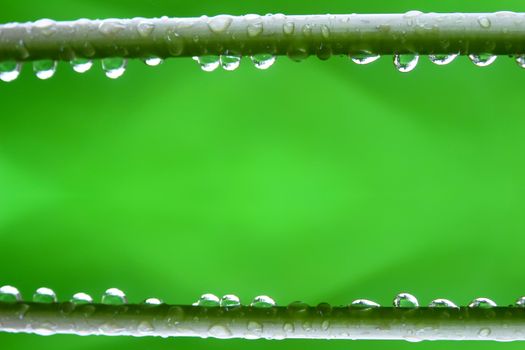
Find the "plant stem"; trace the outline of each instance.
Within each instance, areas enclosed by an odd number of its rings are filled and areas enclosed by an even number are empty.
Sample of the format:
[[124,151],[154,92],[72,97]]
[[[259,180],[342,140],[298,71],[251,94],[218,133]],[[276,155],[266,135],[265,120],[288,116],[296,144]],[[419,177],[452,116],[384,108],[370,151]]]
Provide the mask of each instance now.
[[124,336],[197,337],[267,339],[302,338],[307,339],[402,339],[411,341],[430,340],[493,340],[502,341],[525,340],[525,308],[508,307],[478,308],[401,308],[383,307],[363,309],[354,307],[331,308],[324,306],[291,309],[284,307],[258,308],[242,306],[234,308],[164,305],[123,305],[119,306],[96,304],[76,305],[68,302],[47,304],[17,302],[13,303],[0,303],[0,331],[18,333],[33,333],[43,335],[62,334]]
[[316,55],[323,59],[336,55],[368,52],[378,54],[412,53],[427,54],[447,54],[451,53],[470,54],[490,53],[497,54],[525,54],[525,13],[502,12],[481,14],[467,13],[422,13],[413,11],[404,14],[303,15],[299,16],[269,15],[226,16],[191,18],[122,19],[88,20],[84,19],[67,22],[56,22],[49,20],[42,20],[32,23],[12,23],[0,25],[0,60],[30,61],[43,59],[64,60],[83,58],[125,57],[129,58],[198,56],[228,54],[245,56],[259,54],[288,55],[295,59],[300,59],[310,55]]

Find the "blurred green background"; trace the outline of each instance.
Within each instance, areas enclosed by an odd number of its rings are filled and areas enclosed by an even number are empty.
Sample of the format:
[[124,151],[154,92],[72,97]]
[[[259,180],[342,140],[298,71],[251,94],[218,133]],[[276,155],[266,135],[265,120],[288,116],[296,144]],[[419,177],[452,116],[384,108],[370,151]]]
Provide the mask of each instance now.
[[[397,73],[388,56],[369,66],[358,66],[338,56],[324,63],[313,57],[299,64],[281,57],[269,71],[258,71],[246,60],[236,72],[203,73],[191,59],[173,59],[154,69],[134,60],[121,80],[108,80],[98,66],[84,75],[75,74],[67,64],[61,64],[54,79],[39,82],[27,65],[16,83],[0,84],[0,232],[1,255],[0,284],[16,285],[28,299],[37,287],[52,287],[62,301],[81,290],[98,298],[107,287],[123,288],[132,303],[156,296],[170,303],[192,303],[201,293],[237,293],[246,304],[256,295],[269,294],[281,305],[299,299],[309,303],[345,304],[356,298],[368,298],[387,305],[398,291],[414,293],[423,304],[442,296],[463,305],[480,295],[508,305],[525,292],[522,242],[525,225],[525,127],[523,91],[525,72],[505,56],[488,68],[478,68],[464,58],[440,68],[423,59],[414,73]],[[206,0],[196,1],[67,0],[45,1],[3,2],[0,22],[35,20],[42,17],[63,20],[82,18],[180,16],[282,12],[287,14],[404,12],[415,9],[426,11],[525,11],[523,0],[317,1],[281,0],[250,2]],[[446,349],[451,342],[417,343],[369,341],[267,341],[85,337],[0,334],[1,349],[190,349],[302,349],[313,346],[325,349],[407,349]],[[523,344],[453,343],[459,349],[521,348]]]

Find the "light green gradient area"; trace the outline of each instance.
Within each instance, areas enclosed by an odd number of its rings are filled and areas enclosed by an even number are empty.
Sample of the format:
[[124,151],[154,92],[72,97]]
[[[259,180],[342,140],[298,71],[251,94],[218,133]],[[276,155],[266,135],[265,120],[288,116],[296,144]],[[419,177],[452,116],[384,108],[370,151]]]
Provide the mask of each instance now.
[[[0,238],[1,252],[0,284],[15,284],[28,298],[38,286],[52,287],[62,300],[81,290],[98,297],[107,287],[120,287],[133,303],[154,296],[171,303],[192,303],[201,293],[238,294],[245,303],[258,294],[270,294],[280,305],[300,299],[313,305],[323,301],[341,305],[359,297],[389,305],[396,292],[406,291],[415,294],[423,304],[441,296],[463,305],[475,297],[485,296],[507,305],[525,293],[522,240],[525,227],[525,117],[523,104],[525,71],[503,56],[488,68],[477,68],[463,57],[446,67],[437,67],[424,58],[413,73],[397,73],[388,56],[369,66],[358,66],[344,58],[336,57],[324,63],[313,57],[299,64],[281,57],[269,71],[258,71],[245,59],[236,72],[204,73],[190,59],[173,59],[154,69],[134,60],[121,80],[107,80],[98,66],[84,75],[75,74],[66,64],[60,64],[55,78],[38,82],[27,65],[16,83],[0,84]],[[146,1],[58,0],[9,2],[1,5],[0,22],[25,21],[46,17],[61,20],[81,18],[180,16],[281,12],[290,14],[402,12],[415,9],[439,12],[525,11],[523,1],[283,1],[246,2],[232,1]],[[351,349],[450,349],[519,349],[523,344],[423,342],[419,343],[364,341],[291,341],[74,337],[0,334],[1,349],[244,349]]]

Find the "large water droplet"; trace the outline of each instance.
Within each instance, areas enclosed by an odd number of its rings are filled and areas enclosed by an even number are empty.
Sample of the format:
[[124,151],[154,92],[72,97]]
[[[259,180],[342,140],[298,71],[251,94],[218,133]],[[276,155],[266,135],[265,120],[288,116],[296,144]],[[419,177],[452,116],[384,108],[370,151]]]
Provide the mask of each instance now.
[[210,18],[208,22],[208,25],[211,31],[215,33],[220,33],[225,31],[228,29],[232,22],[232,17],[227,15],[221,15]]
[[78,59],[75,59],[70,62],[74,71],[78,73],[84,73],[88,71],[92,68],[93,64],[92,60],[88,59],[80,58],[76,58]]
[[57,302],[57,297],[54,291],[50,289],[45,287],[40,287],[42,288],[37,289],[33,296],[33,301],[39,303],[53,303]]
[[163,301],[161,299],[155,298],[149,298],[145,300],[144,301],[143,303],[147,305],[159,305],[163,304]]
[[220,306],[222,307],[229,308],[233,308],[238,307],[242,304],[240,304],[240,300],[238,296],[231,294],[227,294],[229,295],[224,295],[220,300]]
[[469,303],[468,307],[473,308],[488,308],[497,307],[497,304],[493,301],[491,299],[485,298],[476,298]]
[[395,296],[393,303],[394,307],[407,308],[415,308],[419,306],[419,303],[416,297],[408,293],[401,293]]
[[216,307],[220,306],[220,300],[217,296],[213,294],[208,293],[202,295],[197,302],[192,305],[206,307]]
[[442,54],[430,55],[428,56],[431,62],[437,65],[446,65],[450,63],[455,60],[458,56],[457,52],[454,54]]
[[287,35],[291,35],[293,34],[295,30],[295,26],[294,22],[285,22],[283,25],[283,33]]
[[365,309],[379,307],[381,306],[377,303],[366,299],[357,299],[352,302],[350,306],[354,308],[360,308]]
[[150,58],[146,58],[144,61],[145,64],[152,67],[157,66],[158,66],[163,63],[163,60],[161,58],[157,57],[148,57]]
[[22,64],[18,62],[12,61],[3,61],[5,62],[0,62],[0,80],[4,81],[5,82],[11,82],[15,80],[19,77],[22,68]]
[[491,65],[497,58],[497,56],[490,54],[472,54],[468,55],[469,59],[477,66],[480,67],[485,67]]
[[409,72],[415,69],[418,63],[419,59],[419,55],[415,54],[398,54],[394,55],[394,65],[399,72],[403,72],[404,73]]
[[250,306],[257,308],[270,308],[275,306],[276,304],[274,300],[270,297],[268,296],[262,295],[254,298]]
[[102,68],[104,71],[106,76],[111,79],[116,79],[120,77],[125,73],[127,65],[127,59],[121,58],[106,58],[102,60]]
[[274,64],[276,60],[276,56],[269,54],[259,54],[251,56],[251,59],[254,64],[254,66],[258,69],[264,70],[269,68]]
[[480,16],[478,19],[478,22],[481,27],[487,29],[491,27],[491,22],[489,18],[484,16]]
[[90,295],[80,292],[82,293],[78,293],[74,294],[71,300],[72,303],[78,305],[90,304],[93,303],[93,299]]
[[145,38],[150,36],[154,30],[155,29],[155,25],[152,23],[148,21],[142,21],[137,24],[137,32],[138,32],[140,36]]
[[380,57],[380,55],[374,54],[370,52],[366,51],[362,51],[362,52],[350,54],[349,57],[354,63],[362,65],[371,63],[377,61]]
[[57,61],[49,60],[42,60],[38,61],[34,61],[33,64],[33,69],[37,78],[42,79],[40,80],[45,80],[49,79],[54,76],[55,73],[57,68]]
[[439,299],[432,300],[430,304],[429,303],[429,307],[438,308],[458,308],[458,306],[450,300],[441,298]]
[[223,69],[229,71],[233,71],[237,69],[240,65],[241,58],[240,56],[232,55],[221,55],[220,58],[220,63]]
[[18,289],[14,287],[9,285],[5,285],[5,286],[0,287],[0,302],[17,302],[22,300],[22,298],[21,294]]
[[222,339],[232,338],[232,333],[230,329],[226,326],[218,324],[214,324],[216,325],[212,325],[209,329],[209,335],[215,338]]
[[125,294],[122,290],[115,288],[109,288],[103,293],[102,298],[101,300],[102,304],[111,305],[120,305],[127,304],[127,298]]
[[198,57],[193,57],[193,58],[200,66],[202,70],[206,72],[210,72],[214,71],[219,67],[220,63],[220,58],[217,56],[202,56]]
[[525,68],[525,55],[521,55],[516,57],[516,62],[521,68]]

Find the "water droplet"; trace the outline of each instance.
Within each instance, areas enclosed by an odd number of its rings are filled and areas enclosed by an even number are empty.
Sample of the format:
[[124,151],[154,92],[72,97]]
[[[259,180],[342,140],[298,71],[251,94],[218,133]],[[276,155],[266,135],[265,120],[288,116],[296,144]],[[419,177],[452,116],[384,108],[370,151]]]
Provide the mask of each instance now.
[[240,65],[241,58],[240,56],[232,55],[221,55],[220,58],[220,63],[223,69],[229,71],[233,71],[237,69]]
[[222,339],[232,338],[232,333],[229,328],[223,325],[215,324],[217,325],[212,325],[209,330],[210,337],[211,336],[215,338]]
[[179,306],[172,306],[168,309],[167,314],[167,321],[169,325],[174,326],[175,326],[183,319],[184,315],[184,310]]
[[12,286],[6,285],[1,287],[0,288],[0,302],[17,302],[22,300],[22,298],[21,294],[18,289]]
[[490,19],[484,16],[482,16],[478,18],[478,22],[481,27],[487,29],[491,27],[491,23]]
[[361,51],[363,52],[356,53],[349,55],[349,57],[354,63],[362,65],[364,64],[368,64],[377,61],[380,57],[380,55],[374,54],[370,52],[366,51]]
[[154,327],[153,326],[150,322],[146,321],[141,321],[137,328],[137,329],[139,333],[144,334],[149,334],[154,331]]
[[455,60],[458,56],[457,52],[454,54],[442,54],[430,55],[428,56],[431,62],[437,65],[446,65],[450,63]]
[[329,304],[325,302],[318,304],[316,308],[317,312],[322,316],[325,316],[331,313],[332,311],[332,306]]
[[179,56],[183,52],[184,46],[184,42],[181,36],[172,29],[169,29],[166,34],[166,38],[165,39],[168,50],[171,55],[175,56]]
[[287,308],[290,313],[297,314],[303,314],[309,311],[309,305],[303,302],[299,301],[296,301],[291,303],[287,306]]
[[324,320],[321,325],[321,329],[324,331],[327,331],[328,330],[330,326],[330,322],[328,320]]
[[53,303],[57,302],[57,298],[55,292],[52,290],[48,288],[44,287],[37,289],[33,296],[33,301],[39,303]]
[[227,15],[221,15],[210,18],[208,22],[208,25],[211,31],[215,33],[220,33],[225,31],[228,29],[232,22],[232,17]]
[[220,301],[219,299],[216,295],[208,293],[202,295],[197,302],[193,304],[194,306],[209,307],[216,307],[220,306]]
[[127,65],[127,59],[121,58],[105,58],[101,60],[102,65],[102,69],[104,70],[106,76],[111,79],[116,79],[120,77],[125,73]]
[[395,298],[393,302],[394,307],[405,308],[415,308],[419,306],[419,305],[418,301],[416,297],[408,293],[399,293]]
[[75,59],[70,62],[74,71],[78,73],[84,73],[88,71],[92,68],[93,64],[92,60],[88,59],[80,58],[76,58],[78,59]]
[[516,62],[521,68],[525,68],[525,55],[521,55],[516,57]]
[[37,32],[46,36],[50,36],[54,34],[57,30],[56,26],[56,22],[50,19],[40,19],[34,23],[33,27]]
[[379,307],[381,306],[377,303],[366,299],[357,299],[352,302],[350,306],[356,308],[360,308],[365,309]]
[[145,302],[142,303],[149,305],[159,305],[163,304],[163,301],[161,299],[155,298],[149,298],[143,301]]
[[111,305],[120,305],[127,304],[127,298],[124,292],[119,289],[115,288],[109,288],[103,293],[102,298],[101,300],[102,304]]
[[283,33],[287,35],[291,35],[293,34],[295,30],[295,26],[294,22],[285,22],[283,25]]
[[219,67],[220,63],[220,58],[217,56],[202,56],[198,57],[193,57],[193,59],[197,62],[198,62],[201,67],[202,70],[206,72],[210,72],[214,71]]
[[479,330],[478,335],[481,337],[486,337],[490,336],[491,332],[490,328],[483,328]]
[[312,34],[313,29],[311,25],[309,24],[305,24],[302,28],[302,32],[305,37],[310,37]]
[[306,331],[311,331],[313,329],[312,324],[310,321],[304,321],[302,325],[303,330]]
[[148,37],[151,35],[155,28],[155,25],[152,23],[148,21],[142,21],[137,24],[137,31],[141,37],[146,38],[144,37]]
[[238,307],[242,304],[240,304],[240,300],[238,296],[231,294],[227,294],[229,295],[224,295],[220,300],[220,305],[221,307],[230,308]]
[[299,62],[306,59],[309,55],[307,47],[295,45],[292,45],[288,50],[287,55],[290,59],[296,62]]
[[163,61],[161,58],[157,57],[148,57],[150,58],[146,58],[144,61],[145,64],[152,67],[157,66],[163,63]]
[[326,43],[321,43],[316,53],[317,57],[321,60],[328,60],[332,55],[332,51],[331,46],[324,44]]
[[415,69],[418,63],[419,59],[419,55],[415,54],[397,54],[395,55],[394,56],[394,64],[397,70],[404,73],[409,72]]
[[284,324],[283,327],[284,332],[289,333],[293,333],[295,329],[294,325],[292,323],[288,323],[288,322]]
[[263,295],[262,296],[258,296],[254,298],[250,306],[257,308],[270,308],[275,306],[276,304],[274,300],[271,297]]
[[89,304],[93,303],[93,299],[90,295],[80,292],[82,293],[77,293],[73,295],[71,301],[73,304],[80,305]]
[[248,331],[252,333],[258,334],[262,333],[263,329],[263,328],[262,324],[256,321],[249,321],[247,327]]
[[516,306],[519,307],[525,307],[525,296],[521,296],[523,297],[518,298],[515,303]]
[[451,301],[447,299],[434,299],[429,305],[429,307],[438,308],[458,308],[458,306],[454,303]]
[[247,30],[248,36],[253,37],[255,37],[259,35],[263,32],[263,26],[262,22],[255,22],[257,23],[252,23],[247,26]]
[[15,80],[19,77],[22,68],[22,64],[18,62],[12,61],[3,61],[5,62],[0,62],[0,80],[4,81],[5,82],[11,82]]
[[42,60],[38,61],[34,61],[33,64],[33,69],[37,78],[42,79],[40,80],[45,80],[49,79],[54,76],[55,73],[57,68],[57,61],[49,60]]
[[485,298],[475,298],[468,306],[468,307],[473,308],[488,308],[497,307],[497,304],[493,301],[491,299]]
[[100,23],[98,28],[100,32],[104,34],[104,35],[111,36],[116,34],[121,31],[125,28],[124,24],[117,20],[111,19],[107,19],[109,20],[104,20]]
[[331,33],[329,27],[325,25],[324,24],[321,28],[321,32],[322,36],[324,39],[328,39],[329,38]]
[[491,65],[497,58],[497,56],[489,54],[472,54],[468,55],[469,58],[476,66],[481,67],[485,67]]
[[254,64],[254,66],[258,69],[264,70],[269,68],[274,64],[276,60],[276,56],[269,54],[256,54],[258,55],[251,56],[251,59]]

